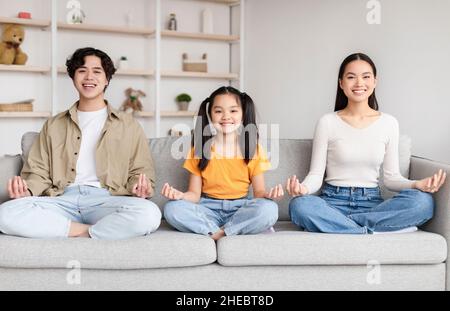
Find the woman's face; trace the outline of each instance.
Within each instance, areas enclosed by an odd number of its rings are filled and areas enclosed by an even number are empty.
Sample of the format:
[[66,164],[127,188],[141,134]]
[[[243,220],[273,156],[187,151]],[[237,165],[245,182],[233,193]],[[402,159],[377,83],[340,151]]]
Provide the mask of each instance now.
[[349,63],[346,67],[343,76],[339,81],[340,86],[350,102],[357,103],[367,103],[369,98],[372,94],[376,86],[377,81],[373,72],[371,65],[365,61],[361,60],[356,60]]
[[235,131],[239,128],[242,123],[243,115],[243,111],[241,105],[237,101],[235,95],[226,94],[222,94],[224,95],[219,95],[214,98],[214,102],[212,106],[211,113],[211,120],[214,126],[219,133],[227,134],[231,133]]

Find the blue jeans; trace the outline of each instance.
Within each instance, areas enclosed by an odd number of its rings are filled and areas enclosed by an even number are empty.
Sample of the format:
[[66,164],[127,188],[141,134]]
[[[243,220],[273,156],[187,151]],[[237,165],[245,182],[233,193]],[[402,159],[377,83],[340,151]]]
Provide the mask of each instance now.
[[159,227],[161,219],[161,213],[158,207],[152,202],[141,198],[122,196],[113,196],[105,189],[88,186],[76,186],[67,188],[61,196],[53,197],[29,197],[8,201],[0,206],[0,229],[4,234],[33,238],[68,238],[71,222],[77,222],[91,225],[89,233],[92,238],[101,239],[123,239],[146,235],[154,231]]
[[307,231],[314,232],[358,234],[373,233],[374,231],[385,232],[398,230],[413,226],[419,226],[433,217],[434,203],[431,195],[418,190],[410,189],[403,190],[392,198],[385,201],[381,197],[379,188],[338,187],[326,184],[320,196],[309,195],[293,198],[289,205],[289,211],[292,222]]
[[211,235],[217,232],[223,225],[226,236],[245,234],[255,234],[260,233],[268,229],[274,225],[278,218],[278,205],[273,201],[261,198],[253,199],[222,200],[202,197],[197,204],[185,200],[173,201],[169,201],[164,208],[164,216],[168,223],[178,230],[184,232],[191,232],[206,235]]

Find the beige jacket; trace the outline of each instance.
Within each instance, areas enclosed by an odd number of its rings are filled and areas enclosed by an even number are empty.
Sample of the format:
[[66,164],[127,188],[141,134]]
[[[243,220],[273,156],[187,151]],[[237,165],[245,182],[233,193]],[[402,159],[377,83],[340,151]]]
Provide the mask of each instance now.
[[[96,167],[97,175],[102,186],[114,195],[132,195],[132,188],[137,182],[140,173],[145,173],[153,192],[155,184],[155,176],[153,162],[144,132],[139,123],[130,114],[120,113],[107,105],[108,115],[96,151]],[[65,188],[75,180],[76,174],[76,167],[82,136],[78,125],[77,102],[70,109],[51,118],[45,123],[38,137],[31,147],[29,155],[21,173],[22,178],[26,180],[29,189],[34,196],[56,196],[62,194]]]

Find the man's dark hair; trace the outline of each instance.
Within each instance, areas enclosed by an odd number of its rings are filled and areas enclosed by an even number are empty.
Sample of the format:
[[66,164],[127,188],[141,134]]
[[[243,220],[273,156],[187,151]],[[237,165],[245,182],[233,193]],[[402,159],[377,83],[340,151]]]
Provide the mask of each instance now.
[[116,70],[114,66],[113,62],[109,56],[104,52],[100,50],[90,47],[82,48],[75,51],[73,55],[66,61],[67,72],[72,79],[74,79],[75,73],[78,68],[82,67],[85,63],[85,56],[96,56],[100,58],[102,67],[105,73],[108,83],[109,83]]

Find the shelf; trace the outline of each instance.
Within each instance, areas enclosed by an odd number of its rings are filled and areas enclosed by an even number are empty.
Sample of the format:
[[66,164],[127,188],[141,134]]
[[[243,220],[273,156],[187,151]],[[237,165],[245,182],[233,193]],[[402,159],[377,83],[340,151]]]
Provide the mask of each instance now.
[[[131,69],[118,69],[115,74],[115,75],[124,76],[139,76],[150,77],[154,76],[154,71],[152,70]],[[67,71],[65,67],[58,67],[58,73],[63,74],[67,74]]]
[[0,65],[0,71],[19,72],[25,72],[42,73],[46,73],[50,72],[50,67],[33,66],[23,65]]
[[0,112],[0,118],[47,118],[51,117],[51,113],[49,112]]
[[236,42],[240,40],[239,36],[235,35],[227,35],[213,34],[195,33],[191,33],[165,30],[161,32],[162,37],[175,38],[193,39],[204,40],[218,41],[227,42]]
[[150,77],[154,76],[154,71],[152,70],[148,70],[130,69],[118,69],[115,74],[115,75],[132,76],[139,76]]
[[215,79],[234,80],[238,80],[239,78],[238,74],[230,73],[211,73],[205,72],[177,72],[163,71],[161,74],[162,77],[177,78],[198,78]]
[[135,112],[134,115],[135,117],[150,118],[151,118],[155,116],[155,113],[153,112],[146,111],[143,111],[139,112]]
[[[161,117],[193,117],[197,115],[197,111],[161,111],[160,113]],[[135,115],[137,117],[150,118],[155,117],[155,113],[153,112],[144,111],[142,112],[136,112]]]
[[17,24],[25,26],[36,27],[45,28],[50,26],[51,24],[52,23],[48,20],[38,20],[30,19],[16,18],[0,17],[0,24]]
[[191,0],[193,1],[208,2],[215,3],[219,3],[231,5],[238,5],[240,4],[240,0]]
[[70,24],[59,22],[58,25],[58,29],[69,30],[84,31],[101,32],[116,33],[136,35],[140,35],[149,36],[154,34],[155,32],[154,30],[147,28],[141,28],[122,26],[123,27],[113,26],[102,25],[86,24]]
[[[228,73],[215,73],[193,72],[180,72],[164,71],[160,73],[162,77],[175,78],[196,78],[215,79],[234,80],[238,80],[239,78],[238,74]],[[154,70],[148,70],[130,69],[124,70],[118,69],[115,75],[124,76],[141,76],[150,77],[154,76]],[[58,73],[63,74],[67,73],[65,67],[58,67]]]
[[197,111],[160,111],[161,117],[193,117],[197,115]]

